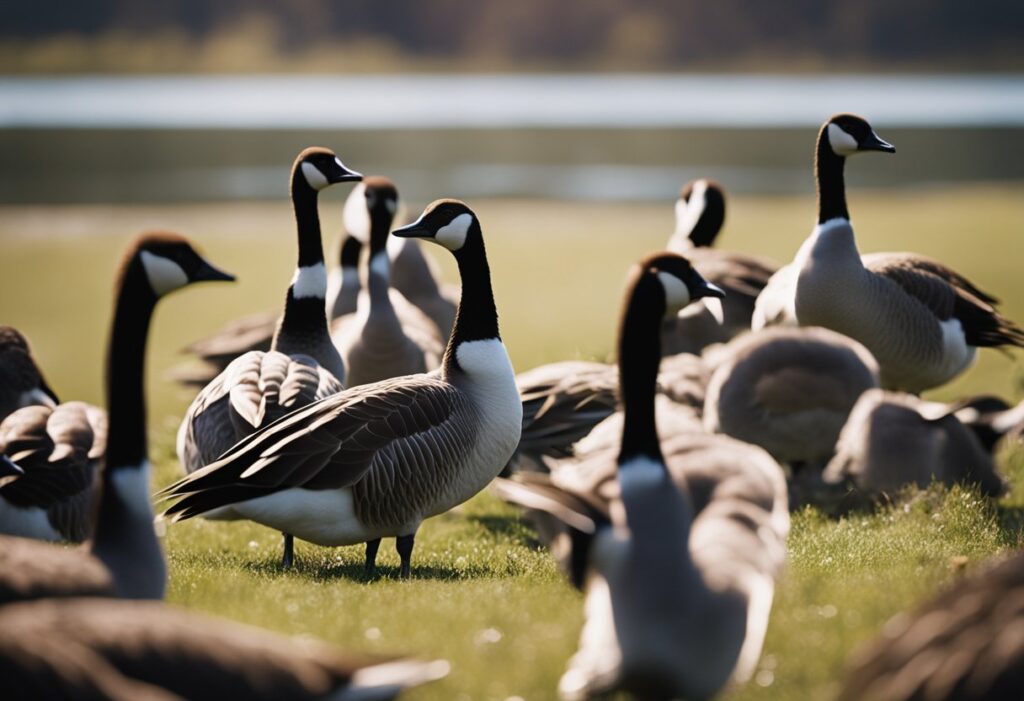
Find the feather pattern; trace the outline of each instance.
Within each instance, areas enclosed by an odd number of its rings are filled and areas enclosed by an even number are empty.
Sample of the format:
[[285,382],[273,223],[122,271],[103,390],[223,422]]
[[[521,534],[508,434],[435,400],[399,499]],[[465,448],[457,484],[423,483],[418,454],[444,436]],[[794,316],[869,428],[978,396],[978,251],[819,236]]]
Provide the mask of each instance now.
[[25,471],[24,475],[0,489],[0,509],[43,509],[53,530],[64,539],[73,542],[84,542],[91,529],[93,495],[97,470],[101,468],[106,449],[107,415],[102,409],[80,402],[66,402],[55,407],[37,406],[23,408],[8,416],[0,426],[0,451],[17,462]]

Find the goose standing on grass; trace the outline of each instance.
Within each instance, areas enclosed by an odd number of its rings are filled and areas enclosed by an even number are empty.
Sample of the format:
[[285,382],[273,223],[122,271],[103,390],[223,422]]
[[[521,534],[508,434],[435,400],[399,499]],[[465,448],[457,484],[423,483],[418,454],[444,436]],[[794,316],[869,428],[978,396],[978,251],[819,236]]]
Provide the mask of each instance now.
[[367,542],[366,569],[372,576],[380,537],[397,536],[402,576],[408,578],[415,533],[423,519],[445,512],[479,492],[501,471],[520,439],[522,410],[509,357],[501,340],[481,226],[475,214],[462,201],[439,200],[429,205],[417,221],[395,231],[394,235],[432,240],[453,252],[462,280],[462,297],[440,373],[406,376],[352,388],[297,410],[246,439],[215,462],[168,487],[161,495],[179,500],[165,511],[177,521],[195,516],[247,518],[327,547]]
[[926,489],[934,480],[947,485],[963,482],[979,485],[983,494],[996,497],[1005,491],[1005,481],[999,476],[989,453],[974,434],[956,418],[956,406],[920,400],[917,396],[874,389],[864,393],[854,407],[836,445],[836,454],[822,475],[827,483],[853,486],[865,497],[883,493],[894,494],[907,485],[915,484]]
[[[212,462],[243,438],[288,412],[341,390],[345,381],[345,366],[329,336],[325,307],[327,276],[324,261],[317,202],[319,191],[335,183],[357,181],[363,176],[346,168],[333,152],[323,148],[307,148],[295,159],[291,175],[291,194],[297,226],[298,244],[298,265],[286,295],[285,308],[269,352],[252,351],[237,358],[196,396],[186,412],[177,436],[177,455],[186,472],[191,473]],[[291,535],[285,533],[282,566],[289,567],[294,559]]]
[[772,328],[733,339],[719,354],[720,361],[708,385],[703,416],[705,430],[714,433],[722,433],[764,448],[779,462],[821,470],[832,455],[839,434],[859,396],[879,384],[877,362],[861,344],[833,331],[811,328]]
[[618,455],[610,454],[601,463],[548,475],[524,475],[521,481],[497,480],[497,488],[505,498],[550,514],[562,528],[557,547],[564,550],[574,584],[586,587],[585,620],[579,648],[558,685],[564,699],[585,699],[622,689],[646,698],[709,698],[731,679],[746,680],[756,666],[767,626],[776,576],[784,561],[788,516],[784,476],[776,463],[762,450],[716,435],[679,436],[662,445],[656,429],[655,403],[662,320],[692,301],[722,292],[704,281],[682,256],[658,253],[642,261],[631,273],[619,333],[619,364],[625,417]]
[[1024,346],[1024,331],[995,310],[996,299],[978,289],[969,280],[937,261],[914,253],[879,253],[860,257],[846,204],[843,172],[846,157],[864,151],[894,152],[894,147],[879,138],[864,118],[842,113],[826,121],[818,135],[815,166],[818,189],[818,223],[787,269],[777,274],[758,302],[753,328],[780,320],[805,326],[824,326],[862,342],[879,362],[882,387],[917,393],[948,382],[972,364],[978,347]]
[[985,701],[1021,698],[1024,650],[1024,555],[1017,554],[985,571],[967,576],[912,613],[898,613],[884,627],[879,637],[853,654],[838,701]]
[[[346,204],[346,227],[354,237],[357,230],[368,235],[369,252],[365,267],[365,278],[358,296],[357,313],[340,318],[332,326],[332,338],[346,366],[348,387],[353,387],[399,376],[426,372],[438,368],[445,346],[432,321],[418,309],[393,292],[390,281],[391,265],[387,250],[389,235],[399,203],[397,188],[386,178],[373,175],[356,188]],[[366,226],[348,223],[348,218],[356,218],[356,209],[360,218],[366,220]]]
[[722,300],[710,299],[688,306],[672,319],[666,321],[663,332],[663,354],[670,355],[684,352],[699,354],[707,345],[724,342],[749,329],[756,299],[778,267],[774,262],[744,253],[713,248],[724,221],[726,209],[725,193],[721,185],[711,179],[698,179],[684,186],[676,203],[676,228],[667,245],[669,251],[686,256],[705,279],[725,290],[727,296]]
[[107,357],[106,386],[109,427],[105,465],[101,474],[100,497],[92,538],[87,549],[70,550],[22,538],[3,537],[0,546],[0,602],[51,596],[83,596],[107,594],[128,598],[162,599],[166,582],[166,565],[154,528],[150,499],[150,466],[148,460],[144,390],[145,349],[152,312],[161,297],[183,286],[199,281],[234,280],[202,259],[184,238],[169,233],[145,234],[129,247],[115,286],[116,298]]
[[0,325],[0,421],[13,412],[22,407],[37,405],[53,407],[59,402],[56,395],[46,382],[32,355],[28,342],[22,334],[12,327]]

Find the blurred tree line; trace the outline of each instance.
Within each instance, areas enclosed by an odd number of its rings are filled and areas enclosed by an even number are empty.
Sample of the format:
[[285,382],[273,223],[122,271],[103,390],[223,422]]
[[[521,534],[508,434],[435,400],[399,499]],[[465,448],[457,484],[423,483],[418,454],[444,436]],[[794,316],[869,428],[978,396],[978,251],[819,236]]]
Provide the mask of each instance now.
[[[271,55],[284,59],[319,51],[324,58],[343,56],[346,48],[361,47],[404,60],[476,65],[576,68],[675,68],[771,64],[808,67],[853,66],[1020,68],[1024,46],[1024,0],[793,0],[769,2],[749,0],[240,0],[55,0],[44,3],[0,3],[0,41],[24,49],[43,42],[94,42],[114,36],[128,49],[148,39],[173,37],[173,44],[196,50],[223,36],[239,38],[222,53],[236,51],[258,62]],[[8,63],[19,55],[9,51],[0,56]]]

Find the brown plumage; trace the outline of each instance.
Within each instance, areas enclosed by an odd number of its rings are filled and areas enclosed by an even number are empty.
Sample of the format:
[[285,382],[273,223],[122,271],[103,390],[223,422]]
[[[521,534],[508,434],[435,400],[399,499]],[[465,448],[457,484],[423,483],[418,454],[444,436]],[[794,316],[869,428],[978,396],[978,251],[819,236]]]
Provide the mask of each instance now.
[[838,701],[983,701],[1020,698],[1024,682],[1024,556],[1018,554],[997,565],[956,582],[944,592],[912,613],[899,613],[886,624],[880,636],[853,656]]
[[114,582],[110,572],[99,560],[82,549],[59,548],[42,544],[35,540],[0,535],[0,606],[14,602],[46,598],[97,596],[116,596]]
[[814,463],[820,468],[832,455],[835,443],[851,409],[863,392],[878,385],[878,365],[863,346],[840,334],[822,328],[773,328],[737,337],[717,354],[718,365],[708,386],[703,416],[705,428],[763,447],[777,460],[788,463]]
[[28,342],[22,334],[12,327],[0,325],[0,421],[19,408],[32,405],[46,405],[53,406],[57,401],[56,396],[47,384],[31,353]]
[[106,448],[107,418],[105,410],[80,402],[67,402],[56,407],[36,406],[23,408],[8,416],[0,425],[0,451],[17,463],[26,472],[23,476],[0,489],[0,510],[6,510],[14,518],[20,510],[39,509],[45,512],[53,534],[35,533],[15,527],[10,519],[0,519],[0,529],[14,535],[81,542],[89,535],[93,513],[93,496],[97,471],[102,465]]
[[960,482],[977,483],[984,494],[999,495],[1005,490],[1005,483],[996,470],[991,457],[978,440],[955,416],[955,407],[925,401],[913,396],[874,389],[864,393],[854,407],[836,445],[836,454],[825,470],[824,477],[828,483],[851,485],[863,494],[893,493],[911,483],[925,489],[933,480],[948,485]]
[[82,599],[65,601],[42,601],[10,605],[0,609],[0,678],[4,679],[6,699],[72,698],[77,699],[188,699],[194,701],[309,699],[392,699],[409,687],[445,677],[449,666],[444,661],[422,662],[410,659],[376,660],[350,655],[327,644],[307,639],[295,639],[226,620],[187,612],[161,603]]

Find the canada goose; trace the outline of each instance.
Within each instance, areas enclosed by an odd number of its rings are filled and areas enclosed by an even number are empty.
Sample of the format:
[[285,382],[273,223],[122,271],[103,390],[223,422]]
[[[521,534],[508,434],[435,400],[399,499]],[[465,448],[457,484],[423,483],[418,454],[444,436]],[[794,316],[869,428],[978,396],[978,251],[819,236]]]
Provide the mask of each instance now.
[[820,470],[832,455],[837,438],[852,408],[864,391],[878,386],[878,365],[868,351],[857,342],[828,329],[810,328],[773,328],[736,337],[723,349],[721,359],[708,385],[703,415],[704,428],[711,433],[722,433],[766,449],[777,461],[798,466],[815,466]]
[[91,532],[96,471],[101,467],[106,450],[107,416],[103,409],[76,401],[52,406],[30,406],[17,410],[0,423],[0,453],[8,454],[24,471],[24,475],[13,483],[0,487],[0,533],[44,540],[82,542]]
[[338,319],[332,326],[332,339],[346,365],[348,386],[353,387],[399,376],[426,372],[439,367],[444,345],[432,321],[412,304],[392,304],[391,266],[387,251],[387,242],[399,201],[397,189],[388,178],[373,176],[367,178],[355,189],[346,206],[346,218],[356,208],[368,222],[368,227],[345,224],[354,237],[358,232],[368,234],[369,254],[366,259],[365,279],[358,297],[357,312]]
[[343,391],[292,413],[241,442],[220,459],[163,490],[166,498],[180,498],[165,512],[176,521],[203,514],[223,518],[247,518],[321,545],[349,545],[367,541],[366,571],[372,575],[380,537],[397,535],[402,577],[408,577],[415,532],[423,519],[445,512],[480,491],[498,474],[519,442],[522,412],[511,363],[498,331],[498,322],[480,222],[468,206],[456,200],[439,200],[429,205],[416,222],[396,230],[393,235],[424,238],[439,243],[454,254],[462,280],[462,299],[439,373],[400,377]]
[[879,362],[882,387],[916,393],[945,383],[962,372],[973,362],[977,347],[1024,346],[1024,331],[995,311],[996,299],[978,289],[965,278],[936,260],[911,253],[879,253],[860,257],[845,201],[843,171],[846,157],[862,151],[894,152],[894,147],[879,138],[864,118],[842,113],[825,122],[818,135],[815,166],[818,189],[818,223],[789,266],[765,290],[752,323],[755,328],[780,318],[804,326],[822,326],[836,330],[862,343]]
[[448,673],[448,663],[442,660],[422,661],[407,658],[375,661],[364,656],[353,656],[320,641],[295,639],[236,622],[190,612],[157,602],[76,599],[27,602],[0,607],[0,675],[5,681],[5,698],[15,701],[44,698],[113,699],[117,701],[189,699],[194,701],[230,699],[367,701],[393,699],[405,689],[442,678]]
[[32,355],[27,341],[23,335],[12,327],[0,325],[0,421],[14,411],[22,407],[34,405],[55,406],[58,401],[57,396],[47,384]]
[[1017,554],[985,571],[965,577],[913,612],[897,614],[884,627],[880,636],[852,656],[839,701],[983,701],[1019,698],[1022,687],[1021,672],[1024,667],[1024,639],[1021,635],[1024,616],[1024,556]]
[[[291,174],[291,194],[297,224],[298,244],[298,264],[286,296],[285,309],[268,352],[252,351],[237,358],[196,396],[186,412],[177,435],[177,455],[186,472],[190,473],[212,462],[247,435],[292,410],[342,390],[345,379],[344,364],[329,336],[325,309],[326,277],[317,204],[319,191],[335,183],[361,180],[362,176],[346,168],[330,149],[308,147],[295,160]],[[285,532],[283,566],[291,566],[293,554],[291,536]]]
[[209,265],[180,235],[154,233],[141,236],[127,249],[115,287],[116,296],[107,357],[106,387],[109,424],[105,466],[101,474],[99,503],[92,538],[87,549],[70,550],[16,537],[0,536],[0,602],[29,597],[71,595],[115,594],[125,598],[163,598],[166,580],[166,565],[154,528],[149,496],[149,471],[143,378],[146,344],[151,317],[158,300],[174,290],[194,282],[235,279]]
[[662,445],[656,429],[655,403],[661,320],[695,299],[722,292],[704,281],[683,257],[658,253],[642,261],[631,273],[619,333],[619,363],[625,416],[618,455],[608,454],[599,465],[496,482],[500,494],[525,506],[546,512],[564,524],[559,547],[569,547],[568,562],[574,584],[586,586],[585,621],[578,650],[558,686],[563,699],[584,699],[623,689],[651,698],[710,698],[732,678],[745,679],[751,674],[759,657],[773,597],[774,579],[785,557],[784,539],[788,528],[785,482],[779,466],[763,451],[722,436],[678,436]]
[[925,401],[911,395],[873,389],[864,393],[853,408],[837,442],[835,455],[822,476],[828,484],[851,483],[861,494],[893,493],[911,483],[925,489],[933,480],[950,485],[958,482],[978,483],[983,494],[996,496],[1004,491],[1005,483],[996,471],[991,457],[972,432],[956,418],[954,407]]
[[705,279],[725,290],[727,296],[722,300],[704,300],[683,309],[672,319],[666,321],[663,331],[663,352],[667,355],[682,353],[698,353],[709,345],[726,341],[749,328],[756,298],[778,267],[773,261],[743,253],[712,248],[725,218],[726,205],[724,191],[720,184],[710,179],[698,179],[684,186],[676,203],[676,228],[667,245],[667,250],[686,256]]

